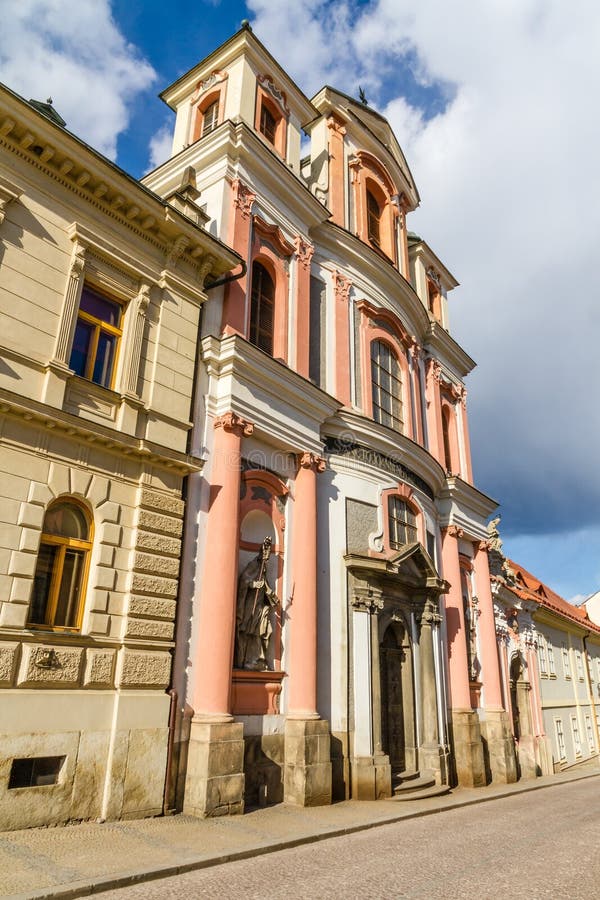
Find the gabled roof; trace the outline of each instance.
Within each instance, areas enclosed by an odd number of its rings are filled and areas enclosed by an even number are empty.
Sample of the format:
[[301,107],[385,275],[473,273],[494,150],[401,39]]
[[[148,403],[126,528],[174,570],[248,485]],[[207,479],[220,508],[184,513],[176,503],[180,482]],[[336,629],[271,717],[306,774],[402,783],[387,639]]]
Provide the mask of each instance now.
[[517,595],[520,599],[533,601],[541,606],[570,620],[585,628],[600,634],[600,626],[595,625],[589,618],[584,608],[575,606],[563,598],[536,577],[514,561],[507,559],[507,565],[515,573],[515,584],[507,584],[508,589]]

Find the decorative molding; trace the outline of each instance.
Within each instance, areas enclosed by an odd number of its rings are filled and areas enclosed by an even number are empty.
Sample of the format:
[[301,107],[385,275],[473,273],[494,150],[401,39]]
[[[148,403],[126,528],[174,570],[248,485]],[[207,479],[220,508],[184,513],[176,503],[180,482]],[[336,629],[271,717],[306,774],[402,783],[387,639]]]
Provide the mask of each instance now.
[[285,92],[279,90],[275,85],[271,76],[267,74],[260,74],[256,76],[258,82],[264,90],[270,94],[284,113],[286,117],[290,115],[290,110],[287,104],[287,100]]
[[253,215],[253,222],[256,234],[264,239],[268,240],[272,243],[277,254],[283,257],[290,257],[294,251],[294,246],[287,241],[281,229],[275,224],[268,223],[258,215]]
[[215,70],[206,78],[199,82],[191,99],[193,103],[196,100],[203,94],[207,93],[207,91],[213,88],[218,84],[222,83],[228,79],[228,73],[225,71],[219,70]]
[[400,480],[405,481],[425,494],[430,500],[434,500],[434,493],[430,486],[418,475],[395,459],[371,448],[357,443],[336,438],[329,437],[325,439],[325,451],[330,455],[338,455],[374,466],[396,477]]
[[3,223],[5,216],[8,204],[18,200],[22,193],[22,191],[10,182],[4,178],[0,178],[0,226]]
[[336,270],[333,270],[333,283],[335,298],[343,302],[348,302],[350,291],[352,284],[351,280],[347,277],[343,275]]
[[244,219],[248,219],[251,214],[252,205],[256,199],[256,194],[249,188],[237,177],[232,183],[233,197],[234,207],[240,210],[240,214]]
[[326,468],[326,461],[325,459],[310,452],[305,452],[298,455],[298,462],[299,468],[313,468],[318,473],[323,472]]
[[326,120],[326,124],[329,130],[338,134],[343,137],[346,133],[346,128],[344,123],[339,119],[331,114]]
[[307,242],[300,236],[297,236],[295,240],[296,254],[299,264],[305,269],[310,269],[311,262],[314,252],[314,245]]
[[381,591],[375,591],[370,587],[362,589],[358,589],[352,594],[350,602],[353,609],[357,611],[378,615],[384,608],[385,602]]
[[450,525],[443,529],[448,535],[457,539],[462,539],[464,536],[464,530],[456,525]]
[[238,432],[240,437],[243,435],[249,436],[253,433],[254,425],[233,412],[229,412],[215,419],[213,424],[215,429],[221,427],[228,432]]

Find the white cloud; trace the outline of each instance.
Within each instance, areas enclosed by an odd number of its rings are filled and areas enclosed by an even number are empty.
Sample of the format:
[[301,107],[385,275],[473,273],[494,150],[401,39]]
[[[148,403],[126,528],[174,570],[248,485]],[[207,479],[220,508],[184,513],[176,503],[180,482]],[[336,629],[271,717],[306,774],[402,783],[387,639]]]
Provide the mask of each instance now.
[[149,147],[150,155],[149,160],[150,168],[154,169],[170,158],[172,152],[173,136],[173,122],[170,117],[169,120],[164,122],[155,135],[151,138]]
[[[600,328],[600,269],[596,262],[600,217],[600,180],[597,174],[600,118],[593,113],[600,88],[600,7],[592,0],[579,0],[576,14],[561,0],[521,0],[504,3],[464,0],[442,5],[438,0],[376,0],[368,4],[252,0],[254,30],[309,93],[328,80],[349,93],[357,82],[370,84],[374,100],[383,79],[387,79],[385,96],[396,93],[385,110],[406,153],[421,194],[422,207],[408,223],[429,241],[463,285],[450,297],[452,333],[478,361],[479,367],[469,380],[472,436],[477,480],[505,504],[503,526],[512,533],[557,532],[599,522],[600,476],[596,449],[600,444],[596,349]],[[453,86],[452,98],[443,113],[428,119],[403,100],[403,86],[393,82],[393,55],[409,54],[417,81]],[[333,41],[331,23],[338,12],[344,25]]]
[[5,0],[2,4],[2,25],[0,29],[0,79],[27,99],[31,98],[43,100],[52,95],[55,107],[67,123],[67,128],[111,158],[115,159],[117,138],[128,126],[130,105],[136,96],[151,85],[156,77],[153,68],[123,36],[113,20],[109,0],[79,0],[78,4],[66,0]]

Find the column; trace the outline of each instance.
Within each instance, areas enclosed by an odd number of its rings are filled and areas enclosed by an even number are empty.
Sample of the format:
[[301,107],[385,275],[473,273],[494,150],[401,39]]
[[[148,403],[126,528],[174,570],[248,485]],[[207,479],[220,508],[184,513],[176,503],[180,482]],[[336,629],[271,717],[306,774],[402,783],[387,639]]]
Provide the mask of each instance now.
[[311,261],[314,251],[314,246],[306,242],[299,235],[296,239],[296,371],[305,378],[309,378],[310,343],[311,339],[310,330],[310,281]]
[[463,479],[473,484],[473,478],[469,432],[468,423],[466,402],[467,394],[467,390],[463,387],[460,394],[461,416],[462,441],[465,460],[466,470],[463,474]]
[[425,444],[422,413],[423,407],[421,392],[420,367],[419,363],[420,351],[419,345],[415,343],[410,347],[410,353],[412,362],[411,371],[412,386],[414,401],[414,418],[413,439],[423,447]]
[[241,477],[241,436],[251,434],[254,426],[230,411],[214,421],[215,432],[211,460],[209,511],[206,532],[204,565],[195,602],[199,606],[197,628],[198,639],[190,683],[190,700],[195,712],[191,727],[185,789],[184,812],[201,816],[242,813],[244,805],[244,782],[243,765],[244,755],[243,724],[234,722],[230,710],[230,696],[235,628],[239,525],[239,497]]
[[[352,401],[350,391],[350,338],[349,315],[349,299],[351,284],[351,280],[334,270],[333,278],[335,313],[335,363],[336,367],[335,380],[335,397],[346,406],[350,406]],[[371,365],[367,361],[366,365]]]
[[426,396],[427,428],[429,447],[429,451],[440,463],[446,469],[444,453],[442,421],[440,392],[439,387],[440,383],[441,367],[440,363],[430,356],[426,361]]
[[327,125],[329,132],[329,191],[328,206],[332,214],[332,221],[342,227],[346,227],[345,214],[345,189],[344,140],[346,130],[342,121],[331,115],[327,120]]
[[232,224],[230,232],[230,243],[233,248],[247,263],[249,271],[245,276],[226,285],[224,298],[222,322],[221,327],[227,333],[236,333],[246,336],[246,299],[248,291],[248,280],[251,276],[250,245],[251,233],[251,211],[256,195],[237,178],[232,183],[231,208],[230,212]]
[[295,479],[292,546],[293,592],[287,627],[289,646],[288,666],[289,682],[288,708],[285,729],[284,797],[287,802],[305,806],[323,805],[331,802],[331,764],[329,724],[320,719],[316,708],[317,684],[317,474],[325,469],[325,461],[309,452],[300,454],[298,471]]
[[482,668],[482,676],[485,711],[485,721],[480,728],[486,740],[488,756],[487,764],[493,783],[511,783],[517,780],[517,771],[510,715],[504,708],[502,695],[501,676],[494,609],[491,591],[487,542],[474,543],[474,564],[475,588],[478,599],[478,631]]
[[442,558],[444,579],[450,584],[445,600],[449,667],[450,699],[452,710],[452,733],[456,779],[460,785],[472,787],[484,785],[486,778],[479,720],[477,713],[471,709],[465,627],[461,592],[458,541],[463,532],[455,526],[450,526],[442,531]]

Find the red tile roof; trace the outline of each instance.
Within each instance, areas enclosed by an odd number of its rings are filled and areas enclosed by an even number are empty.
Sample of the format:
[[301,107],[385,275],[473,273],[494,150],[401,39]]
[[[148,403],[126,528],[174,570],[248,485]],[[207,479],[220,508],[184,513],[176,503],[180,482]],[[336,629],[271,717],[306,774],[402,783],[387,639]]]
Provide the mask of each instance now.
[[522,599],[532,600],[587,629],[600,633],[600,626],[595,625],[589,618],[584,608],[575,606],[567,601],[513,560],[507,559],[507,563],[516,575],[516,585],[511,584],[506,586],[513,592]]

